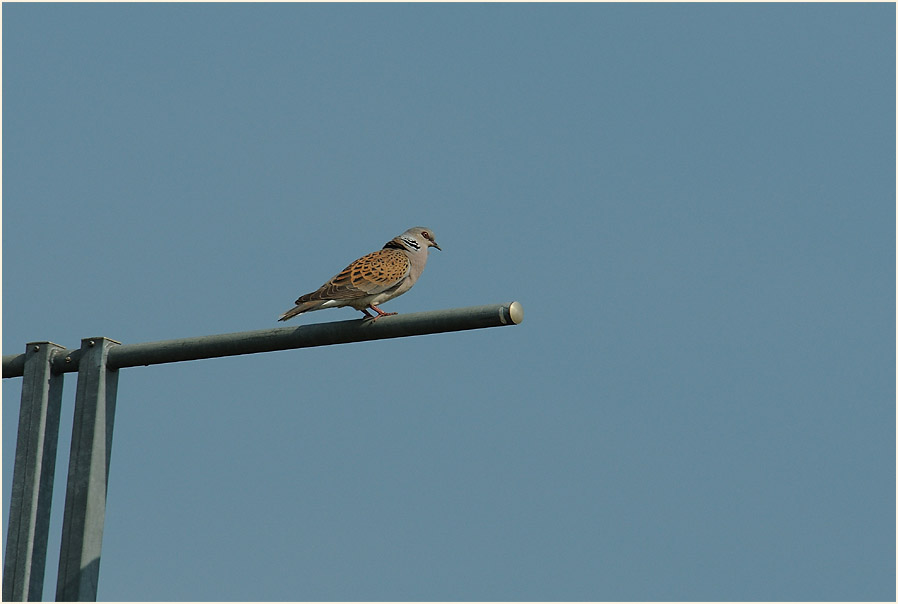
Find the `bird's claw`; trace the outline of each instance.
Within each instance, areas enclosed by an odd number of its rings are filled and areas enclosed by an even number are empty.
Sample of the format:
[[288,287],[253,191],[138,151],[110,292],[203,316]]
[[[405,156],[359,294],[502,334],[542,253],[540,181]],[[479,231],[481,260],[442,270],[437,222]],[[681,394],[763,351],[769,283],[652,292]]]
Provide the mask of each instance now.
[[379,313],[375,316],[371,315],[366,309],[361,310],[365,315],[364,321],[368,321],[375,322],[378,318],[386,316],[392,316],[398,314],[397,312],[385,312],[373,305],[369,307]]

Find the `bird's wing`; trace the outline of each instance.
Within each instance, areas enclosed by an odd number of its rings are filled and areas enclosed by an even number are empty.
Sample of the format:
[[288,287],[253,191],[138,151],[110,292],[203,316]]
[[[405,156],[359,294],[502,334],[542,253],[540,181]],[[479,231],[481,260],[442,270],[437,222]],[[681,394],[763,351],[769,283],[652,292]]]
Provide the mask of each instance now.
[[351,300],[378,294],[398,285],[410,273],[410,263],[406,253],[398,249],[386,248],[366,255],[356,260],[316,291],[302,296],[296,300],[296,304],[317,300]]

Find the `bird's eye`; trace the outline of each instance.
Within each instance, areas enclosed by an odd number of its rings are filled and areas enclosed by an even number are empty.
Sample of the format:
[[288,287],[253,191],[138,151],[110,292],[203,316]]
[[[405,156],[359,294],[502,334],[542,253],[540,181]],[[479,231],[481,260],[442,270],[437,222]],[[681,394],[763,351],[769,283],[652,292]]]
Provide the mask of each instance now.
[[423,231],[422,234],[423,237],[429,240],[431,240],[432,239],[430,234],[426,231]]

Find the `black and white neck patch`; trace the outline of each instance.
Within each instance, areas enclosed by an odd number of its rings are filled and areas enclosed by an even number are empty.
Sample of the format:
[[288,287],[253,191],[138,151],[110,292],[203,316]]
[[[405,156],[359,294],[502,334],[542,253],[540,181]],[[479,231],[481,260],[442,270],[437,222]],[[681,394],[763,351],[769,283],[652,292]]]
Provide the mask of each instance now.
[[400,238],[409,248],[413,248],[416,250],[420,250],[420,245],[415,239],[400,237]]

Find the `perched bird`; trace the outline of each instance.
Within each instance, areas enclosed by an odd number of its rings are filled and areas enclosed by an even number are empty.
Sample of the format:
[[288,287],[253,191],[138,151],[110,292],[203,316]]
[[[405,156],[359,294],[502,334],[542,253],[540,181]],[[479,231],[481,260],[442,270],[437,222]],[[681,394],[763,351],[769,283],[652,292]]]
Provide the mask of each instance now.
[[[380,317],[398,314],[384,312],[377,306],[406,292],[413,286],[423,271],[428,257],[428,248],[433,247],[440,249],[431,230],[423,227],[413,227],[388,242],[381,249],[359,258],[315,291],[301,296],[295,302],[296,306],[283,314],[278,320],[285,321],[304,312],[327,308],[350,306],[364,313],[368,319],[375,320]],[[369,308],[377,312],[377,317],[367,312]]]

